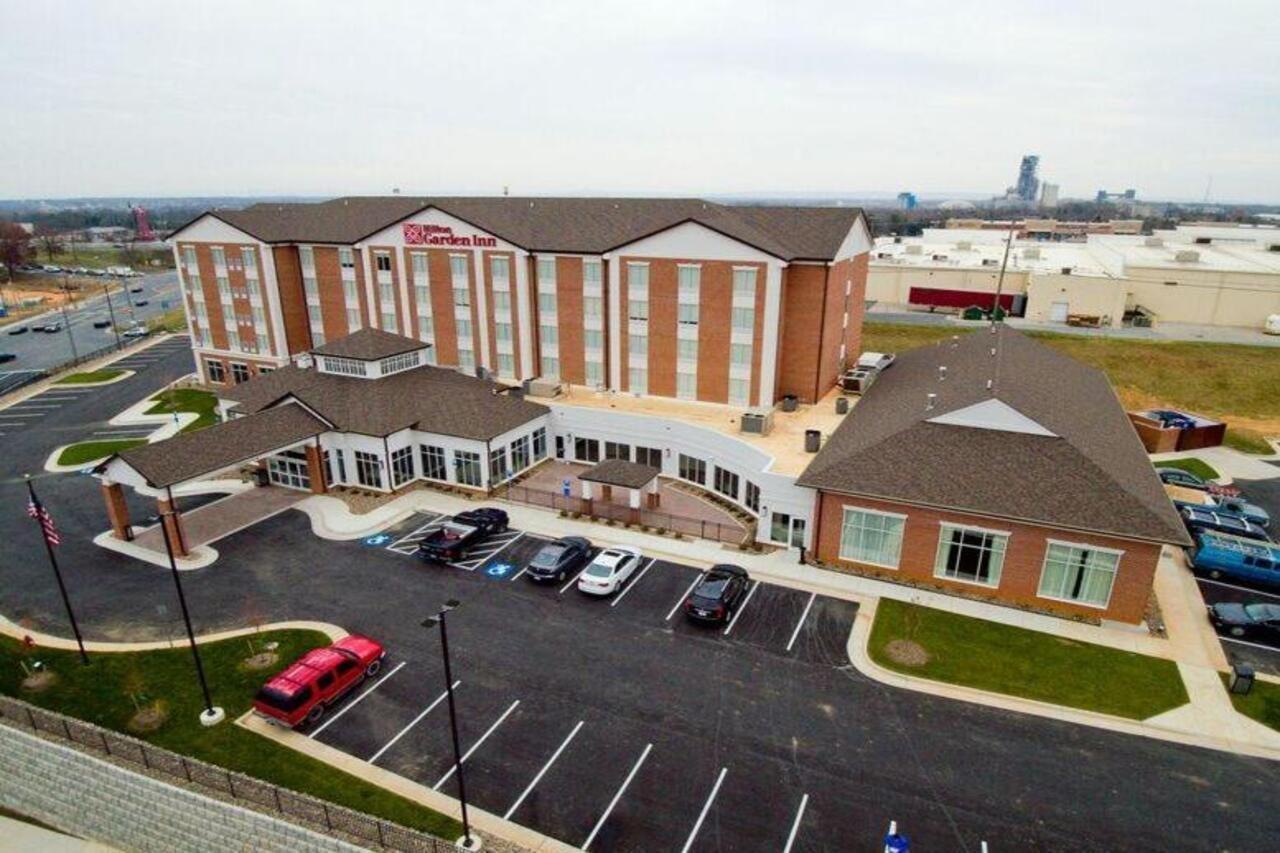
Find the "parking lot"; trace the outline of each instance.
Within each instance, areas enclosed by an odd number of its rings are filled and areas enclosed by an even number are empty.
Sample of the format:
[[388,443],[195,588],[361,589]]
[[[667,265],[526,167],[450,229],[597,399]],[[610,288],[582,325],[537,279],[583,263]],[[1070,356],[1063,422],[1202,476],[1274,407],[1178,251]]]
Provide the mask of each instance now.
[[[455,673],[463,763],[469,799],[476,805],[574,845],[593,850],[849,849],[838,840],[854,829],[869,841],[890,818],[852,810],[822,783],[804,790],[787,755],[755,755],[733,740],[708,743],[692,720],[653,718],[640,727],[626,725],[607,707],[573,700],[553,687],[529,691],[459,665]],[[746,647],[798,666],[830,671],[848,665],[846,646],[856,604],[757,582],[728,626],[691,625],[678,607],[702,572],[689,566],[647,558],[617,595],[601,600],[578,593],[571,577],[566,583],[536,584],[524,576],[523,566],[548,539],[515,530],[487,538],[463,560],[449,565],[422,563],[424,573],[460,572],[508,599],[513,623],[523,623],[528,609],[554,608],[557,618],[622,632],[664,637],[706,659],[708,699],[718,694],[719,660]],[[350,696],[307,734],[357,757],[457,797],[440,660],[399,659],[393,655],[383,675]],[[361,544],[414,561],[415,545],[444,519],[418,514]],[[666,655],[659,653],[617,674],[643,692],[661,684]],[[602,648],[601,657],[616,658],[620,649]],[[460,622],[468,617],[462,608],[453,618]]]

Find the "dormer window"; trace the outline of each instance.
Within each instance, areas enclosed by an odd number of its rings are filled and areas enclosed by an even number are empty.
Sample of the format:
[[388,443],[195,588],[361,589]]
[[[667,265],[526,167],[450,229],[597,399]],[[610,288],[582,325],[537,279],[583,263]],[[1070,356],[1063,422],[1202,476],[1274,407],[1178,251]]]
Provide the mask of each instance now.
[[348,376],[367,377],[367,362],[355,359],[330,356],[320,356],[319,360],[321,372]]
[[382,376],[386,376],[419,366],[421,362],[421,349],[380,360],[380,372]]

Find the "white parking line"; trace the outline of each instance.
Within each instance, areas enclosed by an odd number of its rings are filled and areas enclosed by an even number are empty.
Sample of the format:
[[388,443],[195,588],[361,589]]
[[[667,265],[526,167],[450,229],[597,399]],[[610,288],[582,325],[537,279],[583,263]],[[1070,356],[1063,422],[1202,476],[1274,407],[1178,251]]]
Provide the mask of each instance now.
[[513,538],[508,541],[499,548],[488,555],[485,559],[487,560],[495,557],[512,546],[516,542],[526,535],[524,531],[520,532]]
[[62,406],[59,404],[48,405],[50,404],[30,403],[25,402],[15,406],[7,411],[39,409],[56,409]]
[[309,738],[314,738],[330,725],[342,716],[380,686],[403,667],[408,662],[402,661],[352,701],[308,735]]
[[639,758],[610,802],[598,822],[582,845],[582,850],[586,851],[607,820],[614,807],[623,795],[651,751],[653,745],[649,742],[642,752]]
[[785,651],[790,652],[801,630],[809,612],[816,598],[816,593],[812,593],[799,619],[787,645]]
[[514,575],[510,580],[514,581],[521,576],[529,569],[527,565]]
[[723,632],[723,635],[727,636],[733,628],[741,615],[745,610],[755,592],[761,583],[757,579],[753,584],[742,604],[735,612],[733,617],[728,625]]
[[664,621],[670,621],[683,602],[686,600],[695,587],[703,577],[703,573],[699,572],[690,585],[667,614]]
[[465,763],[469,758],[484,742],[492,733],[520,704],[520,700],[515,700],[489,728],[440,779],[432,788],[437,791],[453,774],[459,765]]
[[784,848],[782,853],[790,853],[799,829],[809,797],[809,794],[804,794],[802,798],[794,821]]
[[1268,651],[1280,653],[1280,648],[1271,647],[1266,645],[1225,636],[1219,635],[1219,639],[1225,642],[1229,642],[1251,647],[1261,649]]
[[632,588],[640,582],[640,581],[653,565],[656,561],[656,558],[650,558],[649,562],[637,576],[627,584],[620,594],[616,596],[609,606],[614,608]]
[[[436,707],[447,698],[448,693],[445,691],[428,705],[425,709],[368,760],[371,764],[375,762],[413,727],[424,718]],[[460,684],[460,680],[456,680],[451,687],[456,690]]]
[[452,562],[447,565],[469,571],[473,571],[519,538],[523,537],[524,533],[508,531],[488,538],[483,543],[468,551],[465,559]]
[[1197,582],[1204,583],[1245,592],[1251,594],[1259,595],[1280,600],[1280,595],[1262,591],[1243,586],[1206,578],[1197,578]]
[[688,853],[692,846],[710,808],[720,788],[727,771],[727,767],[722,769],[706,802],[689,836],[681,850],[681,853]]
[[585,572],[586,568],[590,566],[590,561],[588,564],[563,586],[559,589],[559,594],[563,594],[568,589],[575,584],[578,580]]
[[509,820],[513,814],[554,763],[585,723],[580,720],[566,738],[555,751],[526,788],[503,816],[504,820]]

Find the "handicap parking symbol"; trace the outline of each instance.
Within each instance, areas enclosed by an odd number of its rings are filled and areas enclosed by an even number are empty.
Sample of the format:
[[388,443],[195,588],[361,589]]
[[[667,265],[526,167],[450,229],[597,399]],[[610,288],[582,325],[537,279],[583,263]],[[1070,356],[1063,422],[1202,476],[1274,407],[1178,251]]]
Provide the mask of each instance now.
[[376,534],[367,537],[362,540],[362,545],[369,547],[380,547],[385,545],[391,541],[392,537],[387,534]]
[[511,573],[514,568],[514,564],[503,562],[498,562],[488,566],[485,570],[485,574],[491,577],[500,579],[504,578]]

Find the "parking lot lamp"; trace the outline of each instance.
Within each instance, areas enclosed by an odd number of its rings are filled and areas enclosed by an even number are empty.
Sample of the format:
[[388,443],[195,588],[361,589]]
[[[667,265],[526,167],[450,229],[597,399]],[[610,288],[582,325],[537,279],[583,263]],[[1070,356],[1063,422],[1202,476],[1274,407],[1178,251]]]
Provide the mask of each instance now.
[[62,313],[73,358],[73,363],[78,363],[78,354],[74,339],[74,331],[72,327],[68,311],[67,305],[71,297],[68,281],[69,277],[64,275],[62,286],[64,294],[64,301],[62,305]]
[[103,288],[109,313],[112,330],[115,336],[117,344],[117,350],[122,348],[122,341],[115,318],[108,285],[104,283]]
[[224,709],[213,705],[202,662],[195,638],[170,536],[170,524],[177,531],[177,514],[174,509],[172,490],[169,486],[167,493],[166,509],[161,514],[161,527],[169,563],[179,602],[206,709],[200,713],[200,723],[205,726],[214,726],[225,718]]
[[458,781],[461,810],[464,833],[459,843],[464,849],[475,850],[479,848],[478,840],[472,837],[469,824],[465,786],[457,724],[449,650],[447,638],[446,613],[459,606],[460,602],[450,598],[437,614],[429,617],[422,623],[424,627],[432,628],[438,625],[440,629],[442,651],[453,749],[455,761],[454,768]]

